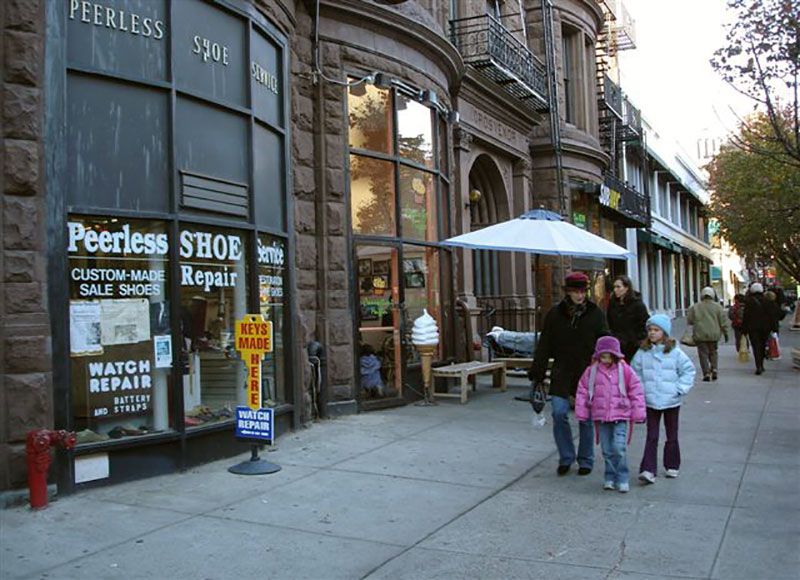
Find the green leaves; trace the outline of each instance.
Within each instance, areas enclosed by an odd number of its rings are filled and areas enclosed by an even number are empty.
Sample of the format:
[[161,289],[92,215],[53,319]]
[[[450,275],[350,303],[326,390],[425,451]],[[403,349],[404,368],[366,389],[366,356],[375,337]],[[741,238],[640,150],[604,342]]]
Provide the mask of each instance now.
[[[743,256],[774,256],[774,260],[800,283],[800,165],[786,154],[772,127],[769,116],[763,113],[753,115],[742,122],[739,135],[734,137],[707,166],[712,194],[710,208],[712,215],[718,220],[721,233]],[[785,125],[788,113],[780,118]]]

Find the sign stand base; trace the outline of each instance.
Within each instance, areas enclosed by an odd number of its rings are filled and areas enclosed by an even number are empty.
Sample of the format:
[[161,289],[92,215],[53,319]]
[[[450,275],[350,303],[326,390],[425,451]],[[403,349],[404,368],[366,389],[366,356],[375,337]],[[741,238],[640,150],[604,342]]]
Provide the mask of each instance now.
[[251,445],[251,458],[247,460],[228,468],[228,472],[243,475],[258,475],[275,473],[282,469],[279,465],[273,464],[259,458],[257,444]]

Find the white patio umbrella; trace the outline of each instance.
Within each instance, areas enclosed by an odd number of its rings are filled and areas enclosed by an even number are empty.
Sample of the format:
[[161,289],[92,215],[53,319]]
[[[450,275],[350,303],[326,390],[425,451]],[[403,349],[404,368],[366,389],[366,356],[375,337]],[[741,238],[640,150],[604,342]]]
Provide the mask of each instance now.
[[444,240],[441,244],[470,249],[504,250],[549,255],[594,257],[599,258],[625,259],[631,255],[627,249],[562,220],[561,216],[553,212],[542,209],[525,212],[518,218],[492,225],[482,229]]

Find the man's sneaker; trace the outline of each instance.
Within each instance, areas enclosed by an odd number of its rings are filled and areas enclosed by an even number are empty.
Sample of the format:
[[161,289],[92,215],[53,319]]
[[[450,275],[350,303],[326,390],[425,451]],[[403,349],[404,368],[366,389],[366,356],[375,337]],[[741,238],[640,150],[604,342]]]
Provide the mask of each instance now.
[[639,479],[642,484],[646,485],[655,483],[655,475],[648,471],[644,471],[639,474]]
[[704,375],[703,379],[701,380],[704,382],[710,382],[711,378],[711,375]]
[[616,489],[616,484],[612,481],[606,481],[603,486],[603,489],[612,491]]
[[627,493],[630,491],[630,487],[629,483],[620,483],[619,486],[619,492],[622,493]]
[[677,478],[679,475],[679,470],[677,469],[666,469],[665,474],[666,478]]
[[557,469],[557,475],[562,476],[568,473],[570,469],[570,465],[559,465]]
[[718,380],[718,375],[717,371],[712,371],[712,380],[714,381]]

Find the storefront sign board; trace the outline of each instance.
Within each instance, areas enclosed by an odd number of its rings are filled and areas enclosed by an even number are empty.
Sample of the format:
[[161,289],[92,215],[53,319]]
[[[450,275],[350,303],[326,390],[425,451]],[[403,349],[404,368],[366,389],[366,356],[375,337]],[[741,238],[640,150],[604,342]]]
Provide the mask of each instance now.
[[235,433],[237,438],[241,438],[260,439],[269,441],[273,441],[274,425],[274,414],[273,409],[267,408],[254,410],[249,407],[241,406],[236,408],[236,420]]
[[273,329],[272,322],[266,320],[259,314],[248,314],[236,322],[235,332],[236,348],[240,353],[248,369],[247,390],[247,399],[248,407],[253,410],[259,410],[261,406],[261,361],[265,353],[273,352]]

